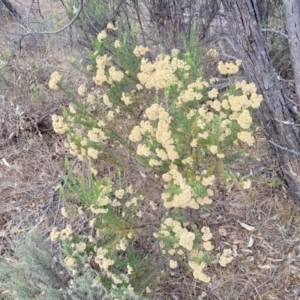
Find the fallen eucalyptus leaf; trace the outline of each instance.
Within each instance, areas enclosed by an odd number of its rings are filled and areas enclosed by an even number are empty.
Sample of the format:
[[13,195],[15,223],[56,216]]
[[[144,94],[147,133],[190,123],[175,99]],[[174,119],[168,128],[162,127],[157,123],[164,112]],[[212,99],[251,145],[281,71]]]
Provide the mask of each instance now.
[[249,248],[253,246],[254,240],[251,235],[249,238],[249,240],[247,246],[247,248]]
[[247,224],[243,223],[239,221],[238,221],[241,226],[245,229],[249,231],[251,231],[251,232],[256,230],[256,228]]

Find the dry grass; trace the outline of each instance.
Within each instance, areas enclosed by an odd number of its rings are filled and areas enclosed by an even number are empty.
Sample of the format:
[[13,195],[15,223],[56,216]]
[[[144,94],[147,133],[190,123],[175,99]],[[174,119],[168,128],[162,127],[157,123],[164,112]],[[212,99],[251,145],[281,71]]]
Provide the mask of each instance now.
[[[261,133],[257,131],[255,148],[250,149],[252,155],[235,163],[234,170],[246,177],[251,177],[253,182],[251,189],[244,191],[237,190],[234,186],[223,186],[219,183],[215,191],[215,198],[211,209],[202,211],[200,215],[191,214],[191,218],[200,226],[208,226],[214,234],[215,249],[219,252],[236,244],[238,254],[234,261],[225,268],[219,266],[216,259],[206,271],[212,278],[211,284],[202,284],[194,280],[191,271],[183,274],[175,272],[168,277],[162,279],[153,296],[154,299],[211,299],[226,300],[236,299],[295,300],[300,299],[299,281],[300,277],[300,217],[299,212],[287,195],[284,184],[280,185],[277,176],[278,165],[269,157],[266,142]],[[27,232],[37,227],[47,236],[54,226],[62,227],[64,222],[59,213],[61,200],[55,188],[64,172],[64,159],[68,155],[62,144],[61,137],[53,133],[49,116],[67,101],[59,95],[48,91],[47,83],[50,75],[54,70],[64,73],[70,85],[76,87],[83,77],[77,74],[66,62],[68,44],[65,37],[53,37],[44,41],[43,50],[30,48],[20,53],[14,50],[9,56],[9,74],[10,86],[1,85],[1,114],[3,118],[0,133],[0,252],[3,257],[12,255],[10,244],[21,233]],[[158,201],[158,186],[149,183],[147,179],[141,179],[138,168],[134,167],[123,179],[124,183],[134,184],[137,189],[146,192],[148,197]],[[138,240],[140,253],[155,253],[154,243],[149,236],[148,240]],[[32,83],[42,88],[41,98],[37,101],[32,90]],[[145,207],[146,218],[153,222],[159,217]],[[252,233],[241,227],[238,220],[253,226],[257,229]],[[76,162],[73,166],[78,172],[82,172],[83,165]],[[220,236],[218,232],[221,227],[229,233],[226,237]],[[116,171],[103,164],[102,169],[112,174]],[[85,220],[76,225],[84,229]],[[2,53],[6,53],[8,49],[1,45]]]
[[[21,51],[7,45],[7,36],[1,35],[0,40],[0,58],[4,67],[0,69],[0,110],[1,114],[0,143],[0,202],[1,206],[0,221],[0,251],[2,255],[11,254],[10,241],[21,232],[26,232],[36,226],[42,229],[46,235],[57,218],[58,195],[54,190],[63,172],[64,160],[67,154],[63,148],[61,138],[52,131],[51,114],[60,111],[60,106],[66,104],[66,100],[58,93],[49,92],[48,83],[50,75],[54,70],[58,70],[68,78],[72,78],[69,84],[77,86],[78,78],[82,76],[77,74],[67,61],[67,56],[73,52],[65,35],[48,37],[38,36],[36,41],[39,46],[26,44]],[[49,17],[50,12],[54,13],[53,6],[49,6],[49,2],[40,1],[43,6],[45,16]],[[8,28],[1,26],[10,20],[10,16],[6,14],[6,19],[1,19],[0,30],[5,30]],[[57,0],[54,4],[54,9],[59,9]],[[22,4],[26,7],[26,3]]]

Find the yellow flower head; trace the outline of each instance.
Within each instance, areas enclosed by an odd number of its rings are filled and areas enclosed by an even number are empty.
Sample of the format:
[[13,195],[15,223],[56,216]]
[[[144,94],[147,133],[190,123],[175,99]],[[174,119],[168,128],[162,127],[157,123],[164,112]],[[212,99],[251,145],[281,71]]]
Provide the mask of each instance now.
[[243,182],[243,189],[249,189],[251,186],[251,181],[249,180],[247,180]]
[[57,90],[58,88],[57,84],[61,79],[62,78],[60,74],[56,71],[52,73],[50,79],[49,84],[49,88],[52,89]]
[[117,40],[114,42],[114,46],[117,50],[117,48],[121,48],[121,44],[119,40]]
[[248,110],[244,110],[239,116],[237,119],[237,121],[242,129],[249,129],[252,123],[252,118],[249,111]]
[[60,236],[61,240],[65,240],[65,239],[69,238],[69,237],[73,232],[70,225],[67,225],[65,229],[64,229],[60,232]]
[[66,212],[66,207],[62,207],[61,210],[61,214],[66,218],[68,218],[69,217],[67,211]]
[[147,47],[145,47],[142,45],[138,46],[136,46],[133,52],[135,56],[139,57],[144,55],[145,53],[149,51],[149,48]]
[[173,260],[170,260],[170,268],[173,269],[177,268],[178,266],[178,265],[177,261]]
[[122,199],[124,197],[125,193],[126,192],[122,189],[117,190],[115,191],[115,195],[118,199]]
[[138,142],[142,140],[141,130],[139,126],[135,126],[132,130],[129,136],[129,139],[133,142]]
[[80,85],[78,88],[78,93],[80,96],[84,96],[85,95],[86,89],[84,85]]
[[221,74],[224,75],[230,75],[238,73],[239,69],[239,67],[235,64],[233,62],[229,62],[223,63],[225,62],[220,61],[218,65],[218,69]]
[[173,57],[177,57],[179,53],[179,50],[177,49],[172,49],[171,52],[171,56]]
[[71,268],[75,266],[76,262],[74,259],[75,258],[70,257],[66,257],[64,260],[65,264],[69,267]]
[[52,114],[52,123],[54,131],[59,134],[63,134],[68,131],[68,126],[65,122],[64,124],[64,118],[62,116],[58,116],[54,114],[53,116]]
[[216,145],[212,145],[212,147],[211,145],[209,149],[212,154],[216,154],[218,151],[218,147]]
[[106,38],[107,36],[106,31],[104,30],[100,32],[97,37],[98,41],[100,42]]
[[208,56],[215,58],[219,56],[219,54],[217,50],[213,48],[211,48],[207,53]]
[[213,99],[217,97],[218,95],[218,90],[214,88],[208,92],[208,97],[211,99]]
[[98,157],[99,152],[95,149],[93,148],[89,148],[88,150],[88,154],[87,152],[88,156],[89,156],[94,159],[97,159]]
[[60,237],[60,231],[57,230],[57,228],[53,228],[50,234],[50,240],[53,242]]
[[76,250],[81,253],[85,251],[84,250],[86,249],[86,243],[82,242],[81,242],[77,244],[76,245]]
[[114,31],[118,29],[116,28],[111,22],[107,24],[107,29],[114,30]]
[[214,247],[211,243],[210,241],[207,241],[203,243],[203,246],[204,250],[208,251],[208,252],[212,251],[212,250]]
[[241,131],[243,132],[239,132],[237,136],[240,141],[241,139],[241,141],[246,143],[250,146],[254,145],[255,139],[254,141],[254,137],[253,137],[251,132]]

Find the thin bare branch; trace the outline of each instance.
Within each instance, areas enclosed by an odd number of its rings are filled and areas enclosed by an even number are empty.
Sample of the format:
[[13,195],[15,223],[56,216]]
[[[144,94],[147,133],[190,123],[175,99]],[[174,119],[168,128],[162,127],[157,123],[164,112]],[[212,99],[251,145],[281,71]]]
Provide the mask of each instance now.
[[71,26],[76,20],[79,16],[83,8],[83,0],[80,1],[80,6],[76,14],[70,22],[61,28],[57,30],[53,31],[36,32],[26,33],[28,34],[23,34],[20,40],[19,41],[19,49],[22,49],[21,45],[22,41],[25,37],[30,35],[32,36],[42,34],[50,35],[57,34],[65,30]]
[[300,153],[295,151],[291,149],[289,149],[280,145],[279,145],[276,143],[270,140],[267,141],[276,147],[283,150],[294,154],[298,156],[300,156]]
[[274,29],[263,28],[265,29],[260,29],[264,32],[271,32],[281,36],[287,39],[289,38],[288,35],[278,30]]

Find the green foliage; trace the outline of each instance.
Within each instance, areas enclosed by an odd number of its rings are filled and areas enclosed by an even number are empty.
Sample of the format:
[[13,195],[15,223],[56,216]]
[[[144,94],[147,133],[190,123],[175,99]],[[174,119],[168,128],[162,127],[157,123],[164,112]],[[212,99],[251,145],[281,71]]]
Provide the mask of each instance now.
[[[99,249],[107,249],[109,252],[105,258],[114,261],[109,271],[117,277],[121,278],[128,265],[133,269],[130,283],[135,291],[142,293],[148,284],[147,282],[141,282],[141,277],[151,274],[150,262],[148,258],[139,254],[134,247],[134,240],[122,244],[126,237],[133,234],[138,227],[136,220],[136,215],[137,211],[134,207],[140,199],[138,195],[131,194],[131,196],[136,196],[132,199],[133,203],[131,207],[125,204],[129,197],[124,190],[121,189],[114,191],[111,181],[107,178],[100,180],[95,180],[89,169],[87,177],[82,176],[80,177],[72,175],[72,171],[68,163],[66,164],[68,172],[65,179],[65,189],[61,190],[63,198],[68,206],[67,197],[74,196],[77,205],[85,208],[90,207],[91,213],[87,212],[89,220],[93,219],[91,227],[96,229],[93,235],[77,234],[75,233],[69,236],[63,242],[62,254],[66,257],[71,257],[75,259],[78,265],[84,262],[87,257],[93,256],[100,257],[99,253]],[[109,276],[105,274],[100,274],[101,282],[106,288],[110,289],[114,282]],[[128,282],[119,282],[117,290],[113,291],[113,294],[123,294],[123,287],[127,286]],[[111,199],[116,195],[123,200],[124,205],[113,206]],[[77,244],[85,244],[84,253],[75,248]],[[105,205],[99,205],[100,198],[104,201]],[[126,195],[120,197],[124,193]],[[119,279],[114,281],[118,282]]]
[[44,95],[43,85],[41,85],[33,83],[30,87],[30,95],[33,101],[40,102],[42,102]]
[[[290,55],[289,44],[288,39],[274,32],[263,31],[267,45],[268,49],[268,53],[272,61],[272,63],[276,71],[282,78],[287,79],[292,79],[292,64]],[[261,16],[262,20],[262,28],[267,29],[274,29],[279,31],[285,33],[286,20],[285,19],[285,11],[284,6],[282,0],[273,0],[268,2],[263,0],[261,4],[259,4],[259,8],[262,14]]]
[[[112,21],[114,17],[113,12],[114,12],[110,4],[111,1],[104,1],[89,1],[84,3],[84,9],[85,13],[80,14],[78,19],[76,20],[76,24],[84,33],[88,37],[92,35],[94,36],[104,28],[108,22]],[[77,1],[68,1],[68,9],[67,13],[68,13],[70,19],[72,19],[78,10],[80,5],[80,1],[76,0]]]
[[[34,299],[39,300],[43,299],[50,300],[56,299],[67,300],[83,300],[81,299],[94,300],[100,299],[107,300],[112,300],[116,298],[112,295],[110,295],[102,284],[97,272],[91,269],[82,269],[80,273],[70,273],[57,259],[53,257],[49,251],[49,246],[41,235],[33,233],[28,236],[24,236],[23,240],[15,242],[15,256],[16,260],[1,258],[0,263],[0,287],[5,289],[9,292],[6,297],[15,299],[30,300]],[[140,299],[132,293],[126,292],[121,299],[135,300]]]
[[[54,263],[51,256],[47,250],[45,245],[40,237],[37,236],[33,237],[28,237],[22,242],[17,242],[14,248],[18,261],[14,262],[10,262],[3,259],[1,260],[0,275],[0,280],[5,287],[13,294],[15,294],[18,299],[40,299],[43,292],[47,295],[51,294],[56,296],[58,293],[58,289],[61,285],[62,281],[61,275],[58,275],[59,271],[54,268]],[[44,292],[43,289],[47,284],[47,288]],[[63,299],[62,295],[56,299]]]
[[[88,165],[88,172],[76,177],[67,162],[67,174],[61,191],[65,204],[62,214],[79,222],[83,218],[89,223],[90,231],[80,231],[69,226],[61,230],[54,228],[50,236],[51,240],[61,240],[65,266],[71,271],[77,269],[91,258],[95,261],[102,282],[106,289],[118,295],[127,290],[143,295],[158,282],[160,269],[151,268],[151,262],[159,259],[168,266],[166,272],[176,268],[191,266],[194,277],[204,282],[210,282],[210,277],[203,272],[213,255],[212,234],[207,226],[200,228],[191,217],[190,210],[199,210],[212,204],[214,193],[214,183],[217,177],[224,184],[231,180],[237,181],[230,171],[230,165],[239,155],[242,143],[246,143],[250,146],[254,144],[252,111],[258,107],[263,98],[256,93],[256,85],[232,80],[228,90],[222,93],[211,87],[207,81],[201,77],[201,60],[197,60],[199,52],[192,42],[188,50],[181,53],[175,49],[168,53],[160,54],[153,60],[147,46],[133,44],[134,48],[126,47],[127,35],[118,38],[118,31],[113,24],[108,24],[108,29],[99,33],[93,44],[95,48],[91,60],[92,64],[87,66],[88,73],[96,85],[94,89],[89,91],[82,85],[78,88],[77,95],[68,89],[58,73],[51,76],[49,86],[63,90],[69,97],[71,103],[64,111],[63,117],[53,116],[54,131],[67,134],[66,146],[70,152]],[[158,190],[153,200],[146,189],[141,189],[134,184],[128,186],[122,178],[130,178],[132,163],[135,169],[142,167],[147,170],[147,175],[140,171],[141,178],[147,178]],[[159,249],[160,257],[154,257],[138,248],[136,243],[141,240],[146,241],[154,238],[153,247]],[[218,70],[225,76],[236,74],[239,70],[240,61],[229,63],[219,62]],[[154,211],[156,221],[151,228],[144,230],[149,223],[146,217],[150,208]],[[99,169],[104,163],[115,171],[97,175]],[[233,252],[228,248],[221,260],[223,265],[232,260],[228,255]],[[237,184],[246,189],[251,185],[249,180]],[[128,160],[127,152],[132,156]]]

